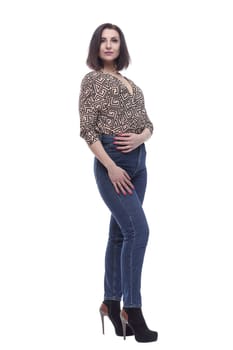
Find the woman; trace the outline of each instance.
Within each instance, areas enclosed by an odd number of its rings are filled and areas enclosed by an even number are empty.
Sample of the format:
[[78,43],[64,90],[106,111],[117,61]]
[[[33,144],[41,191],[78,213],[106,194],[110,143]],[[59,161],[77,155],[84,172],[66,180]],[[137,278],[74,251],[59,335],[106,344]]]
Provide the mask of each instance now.
[[[104,300],[100,308],[103,330],[104,334],[104,316],[109,316],[114,326],[116,334],[120,336],[133,335],[138,342],[149,342],[157,340],[157,332],[149,330],[144,319],[141,308],[141,296],[140,291],[142,266],[149,233],[147,221],[142,207],[146,186],[147,175],[145,162],[146,154],[144,142],[152,135],[153,126],[146,113],[143,94],[139,87],[122,75],[119,71],[128,67],[130,59],[124,35],[118,26],[107,23],[101,25],[95,30],[90,43],[87,64],[92,71],[86,74],[82,80],[79,103],[80,117],[80,134],[85,140],[95,156],[94,167],[95,177],[100,194],[111,213],[108,242],[106,252],[105,261]],[[120,302],[123,297],[123,309],[120,311]]]

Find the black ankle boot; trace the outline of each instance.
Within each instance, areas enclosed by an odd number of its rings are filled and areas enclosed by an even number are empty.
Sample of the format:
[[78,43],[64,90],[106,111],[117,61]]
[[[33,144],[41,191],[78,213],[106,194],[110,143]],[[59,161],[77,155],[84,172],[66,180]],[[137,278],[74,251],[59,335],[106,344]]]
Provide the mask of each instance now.
[[[122,321],[121,323],[120,314],[120,301],[110,300],[104,300],[104,301],[100,307],[99,311],[101,316],[103,333],[104,335],[104,316],[108,316],[114,326],[116,335],[121,336],[123,336]],[[127,326],[126,329],[126,336],[129,336],[134,334],[132,330]]]
[[157,332],[153,331],[150,330],[147,326],[142,313],[141,308],[123,308],[120,315],[122,323],[123,333],[124,338],[125,340],[126,325],[128,325],[132,330],[135,336],[135,339],[139,342],[152,342],[157,340],[158,334]]

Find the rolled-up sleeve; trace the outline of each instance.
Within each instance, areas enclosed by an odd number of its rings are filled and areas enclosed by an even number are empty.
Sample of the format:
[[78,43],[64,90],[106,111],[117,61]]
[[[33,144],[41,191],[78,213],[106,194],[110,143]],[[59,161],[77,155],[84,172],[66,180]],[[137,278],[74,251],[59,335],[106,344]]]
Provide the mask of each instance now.
[[95,107],[95,92],[94,88],[93,83],[89,77],[85,76],[81,82],[81,86],[79,98],[79,104],[80,126],[80,136],[86,141],[88,145],[90,145],[98,140],[99,140],[99,134],[98,130],[97,125],[98,112]]
[[145,109],[144,108],[143,113],[145,116],[146,123],[145,124],[145,128],[148,128],[150,131],[152,135],[153,131],[153,125],[149,118]]
[[153,124],[148,116],[145,106],[145,102],[143,92],[142,95],[142,113],[145,124],[145,128],[148,128],[150,131],[152,135],[153,132],[153,128],[154,130]]

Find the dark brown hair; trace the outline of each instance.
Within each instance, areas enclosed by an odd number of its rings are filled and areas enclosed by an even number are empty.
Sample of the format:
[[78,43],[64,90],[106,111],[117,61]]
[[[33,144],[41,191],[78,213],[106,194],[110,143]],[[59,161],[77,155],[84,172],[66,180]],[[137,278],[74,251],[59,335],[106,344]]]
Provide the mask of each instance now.
[[119,35],[120,39],[120,52],[118,57],[115,61],[117,70],[121,70],[128,67],[128,66],[130,62],[130,57],[125,39],[124,35],[120,28],[117,26],[113,24],[109,23],[105,23],[105,24],[100,25],[94,32],[90,42],[88,56],[86,62],[89,68],[96,70],[103,68],[103,63],[101,59],[99,57],[99,50],[101,42],[101,38],[103,30],[106,29],[113,29],[117,31]]

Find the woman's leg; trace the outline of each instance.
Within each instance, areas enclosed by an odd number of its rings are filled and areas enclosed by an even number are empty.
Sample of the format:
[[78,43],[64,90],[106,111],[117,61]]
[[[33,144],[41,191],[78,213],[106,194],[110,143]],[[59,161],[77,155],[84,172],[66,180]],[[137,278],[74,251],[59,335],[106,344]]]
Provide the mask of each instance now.
[[[125,307],[140,307],[141,305],[140,285],[141,277],[141,272],[149,231],[148,226],[141,202],[143,195],[143,191],[140,191],[140,199],[135,188],[134,190],[132,195],[128,195],[124,196],[123,194],[118,195],[115,191],[113,186],[109,178],[106,170],[100,162],[96,161],[95,171],[97,184],[101,195],[106,204],[110,210],[115,220],[118,225],[123,236],[123,241],[121,253],[121,275],[123,298]],[[138,182],[146,183],[146,176],[145,172],[141,171],[141,176],[136,180],[137,177],[135,173],[135,186],[136,188]]]
[[[136,221],[132,222],[135,228],[135,232],[137,236],[136,240],[132,239],[130,241],[124,240],[121,259],[122,269],[121,268],[122,274],[123,294],[123,302],[125,307],[137,307],[141,306],[141,275],[145,252],[149,234],[149,229],[148,225],[142,206],[144,199],[146,189],[147,179],[147,172],[146,168],[145,168],[137,172],[137,174],[133,177],[132,182],[135,188],[136,194],[140,202],[140,206],[139,215]],[[131,281],[128,273],[129,259],[131,259]],[[136,259],[137,264],[133,263]],[[130,253],[131,251],[131,258],[130,257]],[[137,213],[134,214],[137,216]]]
[[[106,250],[105,259],[105,267],[104,288],[105,292],[104,297],[105,300],[121,300],[122,293],[121,278],[121,260],[123,241],[124,237],[119,226],[113,216],[111,214],[109,229],[109,237]],[[137,194],[142,205],[146,188],[147,173],[146,175],[146,167],[140,172],[138,173],[132,181],[134,185]]]
[[105,256],[105,265],[104,288],[104,300],[116,300],[120,301],[122,296],[121,277],[121,254],[123,242],[123,236],[119,227],[119,226],[113,216],[111,214],[109,229],[109,236]]

